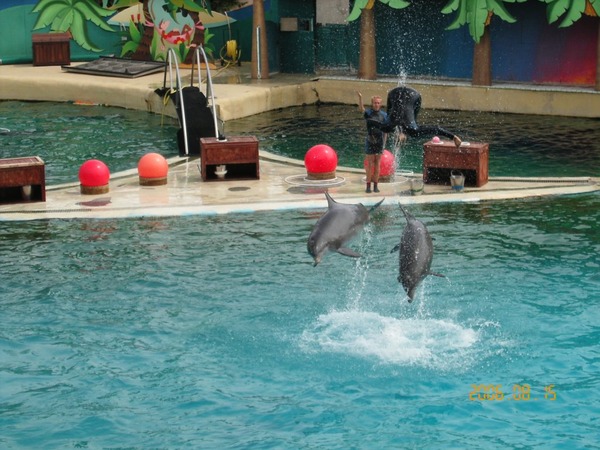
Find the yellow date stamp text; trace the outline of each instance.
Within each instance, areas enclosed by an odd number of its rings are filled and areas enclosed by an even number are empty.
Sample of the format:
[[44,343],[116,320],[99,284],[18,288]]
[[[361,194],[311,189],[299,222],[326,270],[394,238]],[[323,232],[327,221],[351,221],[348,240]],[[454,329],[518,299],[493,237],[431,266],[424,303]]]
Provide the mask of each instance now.
[[551,401],[555,401],[557,397],[554,384],[550,384],[543,387],[543,392],[538,395],[532,391],[530,384],[513,384],[511,389],[504,393],[503,384],[471,384],[471,390],[469,393],[469,401],[517,401],[521,402],[536,401],[541,399]]

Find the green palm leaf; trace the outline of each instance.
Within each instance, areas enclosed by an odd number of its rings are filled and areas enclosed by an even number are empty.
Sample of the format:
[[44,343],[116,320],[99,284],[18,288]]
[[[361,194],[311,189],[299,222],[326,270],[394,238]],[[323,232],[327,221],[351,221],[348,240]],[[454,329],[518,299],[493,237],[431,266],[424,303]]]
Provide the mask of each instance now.
[[65,9],[63,14],[57,15],[51,25],[51,29],[54,31],[65,32],[69,30],[74,19],[74,15],[73,10]]
[[85,49],[97,52],[103,51],[94,45],[88,38],[87,28],[89,22],[106,31],[112,32],[116,31],[106,23],[104,18],[113,14],[113,11],[101,8],[94,0],[40,0],[34,8],[32,12],[39,12],[39,15],[34,26],[34,29],[50,26],[51,31],[57,31],[62,32],[71,31],[72,39]]
[[60,15],[61,11],[70,7],[65,1],[50,1],[45,3],[43,7],[39,8],[42,2],[34,8],[33,12],[40,12],[36,21],[33,28],[35,30],[46,27],[51,24],[54,20],[56,16]]
[[[362,11],[368,4],[368,0],[356,0],[354,4],[353,8],[350,14],[346,20],[349,22],[356,20],[361,15]],[[410,2],[406,0],[378,0],[382,3],[391,7],[395,9],[402,9],[406,7],[410,6]]]
[[113,14],[112,11],[102,9],[98,7],[94,4],[91,5],[83,1],[75,3],[74,8],[82,14],[84,18],[90,21],[99,27],[107,31],[113,32],[114,30],[102,19]]
[[65,5],[69,4],[68,0],[40,0],[36,5],[32,11],[33,12],[40,12],[40,11],[49,7],[53,4],[57,3],[61,3]]
[[565,17],[561,23],[559,28],[571,26],[575,22],[580,19],[585,9],[585,0],[572,0],[569,8]]
[[444,14],[448,14],[457,11],[454,21],[445,29],[452,30],[457,29],[467,23],[467,9],[466,0],[450,0],[450,2],[440,11]]
[[460,0],[450,0],[446,5],[441,11],[444,14],[448,14],[455,11],[459,8],[460,4]]
[[405,0],[380,0],[382,4],[383,3],[386,4],[391,7],[395,9],[402,9],[406,7],[410,6],[410,2],[409,2]]
[[129,41],[123,45],[122,50],[120,56],[123,57],[125,56],[129,53],[135,53],[135,52],[139,46],[139,42]]
[[[470,35],[473,37],[474,41],[478,43],[485,30],[489,12],[491,12],[507,22],[512,23],[516,20],[508,11],[505,6],[505,3],[509,3],[522,2],[527,0],[450,0],[441,11],[444,14],[457,13],[453,21],[446,29],[451,30],[457,29],[467,23]],[[542,0],[545,1],[553,1],[551,0]]]
[[[558,27],[566,27],[570,26],[581,18],[585,10],[586,4],[586,0],[541,0],[548,4],[547,6],[546,12],[548,23],[555,23],[560,17],[564,15],[561,23]],[[596,13],[600,14],[600,0],[590,0],[590,4]]]
[[356,20],[361,15],[362,11],[366,6],[367,5],[369,0],[356,0],[354,4],[353,8],[350,14],[347,18],[346,20],[349,22]]
[[[508,11],[505,6],[505,3],[514,3],[515,0],[488,0],[488,10],[505,21],[509,23],[514,23],[516,20]],[[516,0],[517,2],[522,2],[526,0]]]
[[130,20],[129,27],[128,26],[130,36],[131,36],[133,42],[139,43],[141,41],[143,33],[143,26],[141,31],[139,27],[138,29],[138,24],[137,24],[132,20]]
[[83,48],[95,52],[100,52],[103,50],[95,46],[91,41],[88,36],[86,24],[87,24],[86,18],[78,11],[75,12],[71,26],[71,32],[73,39]]
[[469,30],[471,35],[477,43],[478,43],[485,30],[486,23],[488,15],[488,11],[486,2],[482,1],[476,1],[470,3],[470,7],[467,13],[467,19],[469,26]]

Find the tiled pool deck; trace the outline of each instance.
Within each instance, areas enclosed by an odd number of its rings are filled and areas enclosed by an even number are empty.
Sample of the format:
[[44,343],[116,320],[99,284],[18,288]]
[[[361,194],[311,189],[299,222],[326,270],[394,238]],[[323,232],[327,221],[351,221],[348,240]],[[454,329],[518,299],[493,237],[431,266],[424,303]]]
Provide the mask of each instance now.
[[[96,195],[82,195],[77,182],[68,185],[46,186],[46,202],[10,204],[0,205],[0,221],[60,218],[106,218],[183,215],[200,215],[302,208],[321,208],[326,206],[324,191],[327,187],[301,180],[306,174],[303,162],[286,159],[260,151],[260,180],[234,180],[202,182],[198,166],[199,158],[171,158],[167,185],[153,187],[140,185],[136,169],[111,175],[109,193]],[[395,86],[394,80],[360,81],[350,78],[329,77],[320,79],[308,76],[276,74],[268,80],[250,80],[245,70],[228,69],[214,74],[214,88],[221,119],[226,121],[273,109],[321,101],[353,103],[356,89],[361,89],[364,97],[383,92]],[[162,100],[153,92],[163,85],[163,73],[135,79],[126,79],[66,73],[58,67],[34,67],[30,65],[0,66],[0,99],[66,101],[98,103],[157,112],[163,111]],[[380,184],[381,193],[365,194],[363,170],[338,167],[336,174],[342,183],[328,188],[334,198],[345,203],[373,204],[385,197],[385,203],[469,202],[552,195],[566,195],[600,190],[600,179],[597,173],[581,178],[491,178],[484,187],[466,187],[460,194],[443,185],[426,185],[424,195],[410,196],[409,183],[410,178],[421,178],[421,174],[400,174],[393,182]],[[526,89],[522,87],[474,88],[459,83],[447,84],[421,82],[417,88],[442,102],[447,109],[485,109],[482,105],[499,98],[493,110],[515,112],[510,108],[521,108],[521,112],[550,114],[581,115],[587,117],[600,117],[600,93],[576,89]],[[573,112],[573,104],[586,105]],[[176,114],[169,104],[168,115]],[[525,102],[527,108],[516,103]]]

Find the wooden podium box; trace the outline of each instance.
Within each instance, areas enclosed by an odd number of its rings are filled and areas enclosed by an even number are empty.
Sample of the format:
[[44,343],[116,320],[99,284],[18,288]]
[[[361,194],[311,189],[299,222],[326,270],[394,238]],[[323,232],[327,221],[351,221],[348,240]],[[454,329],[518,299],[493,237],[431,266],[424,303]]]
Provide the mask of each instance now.
[[25,157],[0,159],[0,203],[16,203],[38,201],[46,202],[45,185],[45,164],[41,158],[36,156],[32,157]]
[[71,34],[67,32],[65,33],[48,33],[32,34],[33,66],[67,65],[70,65],[70,44]]
[[480,187],[485,185],[488,181],[489,147],[488,143],[475,143],[463,144],[458,149],[452,141],[443,141],[439,143],[434,143],[430,141],[424,144],[423,165],[423,178],[425,183],[436,184],[450,184],[450,174],[452,170],[460,170],[465,176],[465,186],[473,186]]
[[[227,137],[226,140],[221,141],[216,138],[200,138],[201,156],[201,175],[203,181],[223,181],[235,179],[259,179],[259,158],[258,139],[253,136],[240,136],[236,137]],[[227,174],[222,178],[218,178],[215,172],[218,165],[226,165]]]

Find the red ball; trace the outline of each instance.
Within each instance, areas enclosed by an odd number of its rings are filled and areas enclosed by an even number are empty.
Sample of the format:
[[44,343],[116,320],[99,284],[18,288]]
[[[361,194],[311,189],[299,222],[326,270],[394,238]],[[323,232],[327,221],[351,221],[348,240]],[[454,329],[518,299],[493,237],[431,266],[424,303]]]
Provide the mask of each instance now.
[[380,176],[390,176],[394,174],[396,169],[395,164],[395,158],[393,154],[389,150],[385,149],[381,157],[380,162]]
[[79,170],[79,179],[82,186],[92,187],[103,186],[107,185],[109,183],[110,173],[106,164],[101,161],[93,159],[87,161],[82,164]]
[[165,158],[161,155],[157,153],[148,153],[141,158],[138,163],[138,172],[140,177],[145,178],[163,178],[167,177],[168,171],[168,164]]
[[334,149],[327,145],[323,144],[319,144],[310,148],[306,153],[304,161],[307,172],[312,173],[327,173],[335,171],[337,167],[338,159],[337,154]]
[[[385,177],[392,176],[395,172],[395,158],[393,154],[389,150],[385,149],[381,155],[379,167],[380,167],[380,176]],[[365,170],[367,165],[367,160],[365,157],[364,164]]]

